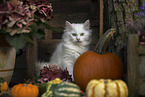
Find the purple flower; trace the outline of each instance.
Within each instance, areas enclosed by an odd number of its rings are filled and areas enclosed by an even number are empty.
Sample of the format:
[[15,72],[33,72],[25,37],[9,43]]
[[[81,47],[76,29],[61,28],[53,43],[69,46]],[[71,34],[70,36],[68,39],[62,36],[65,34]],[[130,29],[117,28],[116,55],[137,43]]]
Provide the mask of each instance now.
[[145,8],[145,3],[143,5]]
[[139,8],[142,10],[144,10],[144,7],[140,6]]
[[145,15],[145,2],[143,5],[139,7],[140,9],[140,11],[135,14],[137,17],[144,17]]

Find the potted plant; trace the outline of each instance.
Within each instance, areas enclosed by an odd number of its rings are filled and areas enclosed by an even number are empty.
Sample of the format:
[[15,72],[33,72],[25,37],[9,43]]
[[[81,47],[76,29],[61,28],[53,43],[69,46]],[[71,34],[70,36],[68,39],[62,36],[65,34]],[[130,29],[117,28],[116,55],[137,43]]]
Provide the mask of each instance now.
[[16,1],[16,0],[11,1],[7,1],[3,0],[3,4],[0,5],[0,35],[2,35],[6,36],[6,38],[7,42],[17,50],[22,48],[24,47],[26,43],[33,43],[33,38],[31,37],[39,38],[43,36],[44,36],[45,32],[43,30],[45,26],[49,27],[47,19],[48,20],[50,20],[52,16],[52,7],[48,0],[20,0]]
[[48,19],[49,21],[52,17],[52,12],[53,12],[52,8],[51,3],[48,2],[48,0],[4,0],[0,1],[0,75],[6,79],[9,82],[8,80],[10,80],[13,73],[14,65],[15,63],[16,51],[23,48],[27,43],[34,43],[33,39],[35,38],[36,39],[41,37],[45,35],[44,28],[45,30],[45,27],[53,29],[56,29],[48,24]]

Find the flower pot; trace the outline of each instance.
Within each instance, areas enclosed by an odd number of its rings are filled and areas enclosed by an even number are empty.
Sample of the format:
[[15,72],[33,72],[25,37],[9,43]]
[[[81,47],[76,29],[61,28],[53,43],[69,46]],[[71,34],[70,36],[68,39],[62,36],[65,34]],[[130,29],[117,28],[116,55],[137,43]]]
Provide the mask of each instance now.
[[10,82],[13,74],[15,63],[16,54],[16,50],[7,43],[7,41],[6,41],[4,36],[0,36],[0,77],[4,78],[7,82],[8,84]]

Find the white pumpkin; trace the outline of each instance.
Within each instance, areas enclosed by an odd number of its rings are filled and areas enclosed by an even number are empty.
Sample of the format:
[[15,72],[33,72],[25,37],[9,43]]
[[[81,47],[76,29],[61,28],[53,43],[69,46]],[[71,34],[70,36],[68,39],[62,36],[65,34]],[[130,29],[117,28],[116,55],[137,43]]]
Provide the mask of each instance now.
[[115,80],[105,79],[101,79],[99,80],[91,80],[87,85],[86,91],[87,95],[87,97],[128,97],[128,90],[127,86],[125,82],[121,80]]

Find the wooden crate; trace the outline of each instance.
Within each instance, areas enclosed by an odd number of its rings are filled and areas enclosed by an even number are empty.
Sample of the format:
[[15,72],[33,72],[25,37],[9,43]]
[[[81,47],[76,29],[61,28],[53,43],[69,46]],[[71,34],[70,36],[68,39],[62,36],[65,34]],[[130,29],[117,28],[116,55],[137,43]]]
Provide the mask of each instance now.
[[129,93],[129,97],[139,97],[139,95],[141,95],[145,96],[145,45],[139,44],[139,38],[137,34],[130,34],[128,38],[128,49],[127,53],[128,57],[127,56],[128,60],[128,83]]

